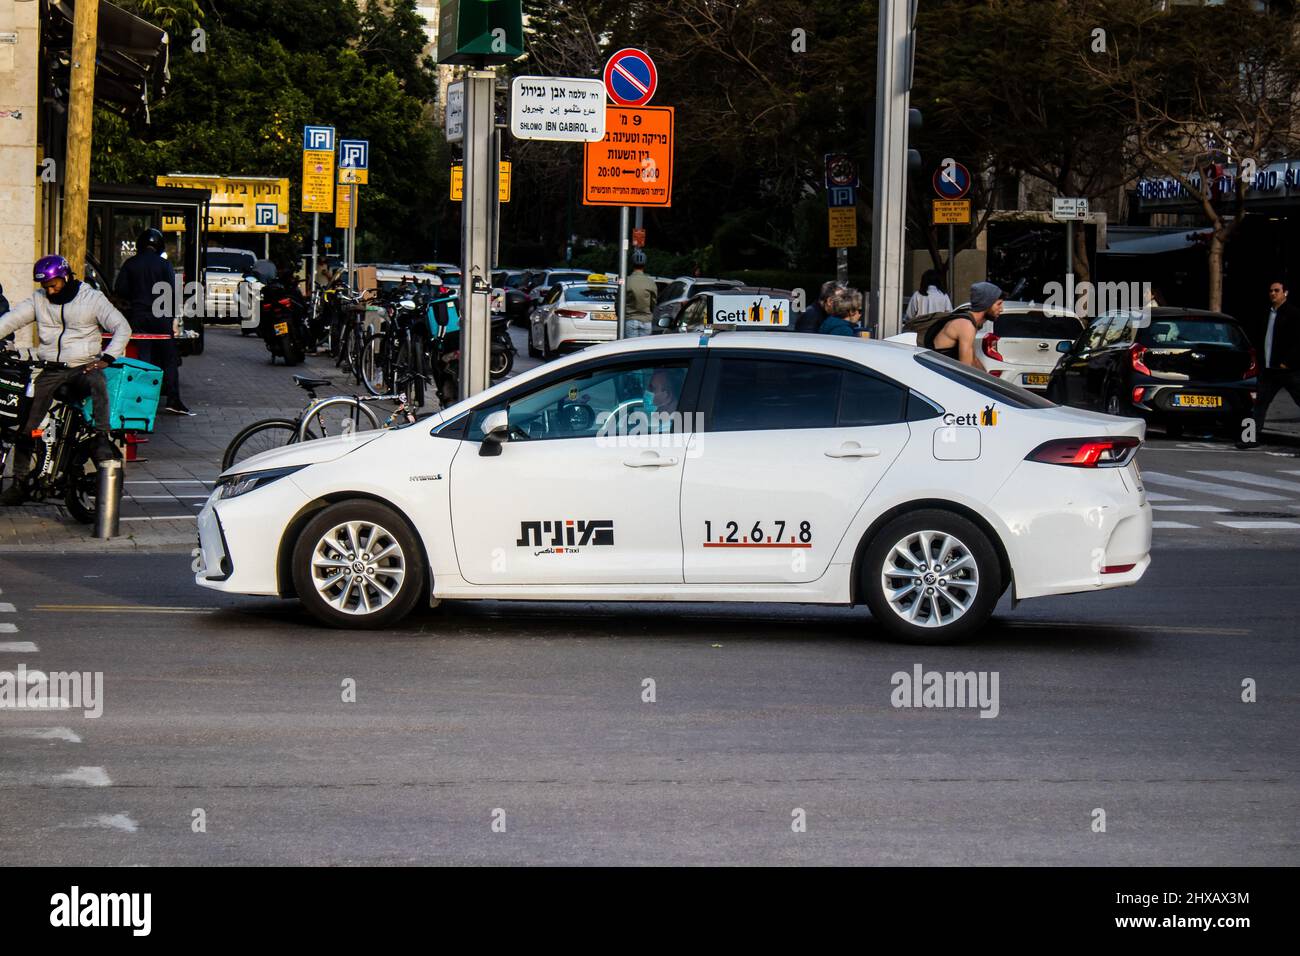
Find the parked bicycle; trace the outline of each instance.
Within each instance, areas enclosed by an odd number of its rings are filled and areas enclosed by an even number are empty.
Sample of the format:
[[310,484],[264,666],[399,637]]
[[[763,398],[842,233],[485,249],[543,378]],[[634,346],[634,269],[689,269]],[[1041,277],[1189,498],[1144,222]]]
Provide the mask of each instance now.
[[[226,470],[260,453],[302,441],[341,436],[376,429],[384,429],[416,421],[416,416],[405,394],[361,395],[341,395],[318,399],[316,391],[332,384],[329,380],[293,375],[294,382],[308,394],[308,403],[297,417],[263,419],[246,426],[231,441],[223,454],[222,471]],[[397,407],[383,420],[370,405],[385,401],[394,402]]]

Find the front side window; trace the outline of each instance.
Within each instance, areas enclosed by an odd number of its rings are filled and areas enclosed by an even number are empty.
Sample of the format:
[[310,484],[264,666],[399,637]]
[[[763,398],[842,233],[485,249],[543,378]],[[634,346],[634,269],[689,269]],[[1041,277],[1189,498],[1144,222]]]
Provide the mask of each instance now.
[[[582,371],[510,399],[507,405],[511,442],[596,437],[601,435],[683,431],[685,420],[679,409],[689,364],[686,359],[652,359]],[[482,441],[482,420],[504,406],[499,402],[475,411],[466,440]]]

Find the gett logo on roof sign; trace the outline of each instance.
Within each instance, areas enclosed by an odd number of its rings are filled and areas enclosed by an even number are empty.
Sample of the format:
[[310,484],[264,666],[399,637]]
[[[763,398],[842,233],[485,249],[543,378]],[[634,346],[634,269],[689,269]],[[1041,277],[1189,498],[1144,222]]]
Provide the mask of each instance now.
[[760,325],[786,327],[790,325],[790,300],[760,295],[741,295],[714,295],[710,307],[711,323],[717,325]]

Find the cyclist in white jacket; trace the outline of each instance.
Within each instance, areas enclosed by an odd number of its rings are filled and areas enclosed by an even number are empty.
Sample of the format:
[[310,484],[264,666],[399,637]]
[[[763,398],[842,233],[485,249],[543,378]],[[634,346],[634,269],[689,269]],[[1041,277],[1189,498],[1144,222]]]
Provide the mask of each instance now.
[[[97,462],[117,456],[109,434],[109,403],[103,369],[123,355],[131,335],[130,324],[102,293],[75,279],[68,263],[62,256],[48,256],[36,262],[32,279],[43,287],[0,317],[0,339],[35,322],[39,340],[35,356],[42,361],[62,363],[68,368],[45,369],[34,379],[32,402],[15,444],[13,481],[0,498],[0,505],[18,505],[25,500],[34,442],[31,431],[39,427],[53,400],[54,392],[67,384],[74,396],[92,396],[93,427],[98,436],[93,456]],[[113,334],[107,349],[102,347],[102,330]]]

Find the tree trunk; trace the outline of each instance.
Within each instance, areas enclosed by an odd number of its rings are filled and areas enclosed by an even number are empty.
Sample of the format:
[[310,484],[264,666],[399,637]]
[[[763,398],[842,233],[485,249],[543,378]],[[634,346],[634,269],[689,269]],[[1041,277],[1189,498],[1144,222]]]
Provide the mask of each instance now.
[[1208,281],[1208,301],[1207,308],[1212,311],[1220,311],[1222,307],[1222,291],[1224,247],[1224,229],[1216,228],[1212,234],[1209,243],[1207,259]]

